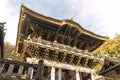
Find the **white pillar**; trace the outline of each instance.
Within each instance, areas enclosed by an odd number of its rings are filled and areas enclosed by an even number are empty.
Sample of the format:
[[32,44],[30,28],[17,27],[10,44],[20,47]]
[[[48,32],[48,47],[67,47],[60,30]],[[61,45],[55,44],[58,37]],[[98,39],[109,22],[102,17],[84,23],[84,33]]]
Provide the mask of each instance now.
[[33,67],[29,67],[28,70],[27,75],[27,79],[25,80],[29,80],[32,79],[33,75],[33,71],[34,71]]
[[77,67],[76,72],[76,80],[80,80],[80,75]]
[[94,72],[95,71],[91,70],[91,80],[95,80]]
[[62,78],[61,69],[59,67],[58,72],[58,80],[62,80]]
[[55,80],[55,68],[56,67],[52,66],[51,71],[51,80]]

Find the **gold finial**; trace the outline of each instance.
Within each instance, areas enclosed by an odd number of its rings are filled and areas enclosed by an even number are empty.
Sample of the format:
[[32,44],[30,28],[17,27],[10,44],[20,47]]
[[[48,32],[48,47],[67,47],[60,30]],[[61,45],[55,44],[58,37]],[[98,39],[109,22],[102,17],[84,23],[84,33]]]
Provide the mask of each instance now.
[[22,1],[21,5],[25,6],[25,5]]
[[73,21],[73,18],[72,18],[67,19]]

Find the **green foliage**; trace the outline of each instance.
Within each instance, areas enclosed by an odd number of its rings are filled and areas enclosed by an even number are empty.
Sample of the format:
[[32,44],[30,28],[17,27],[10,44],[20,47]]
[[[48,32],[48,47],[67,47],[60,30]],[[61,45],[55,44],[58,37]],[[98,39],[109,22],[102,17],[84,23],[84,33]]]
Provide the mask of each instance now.
[[9,43],[10,42],[5,42],[5,47],[4,51],[5,55],[5,58],[8,58],[13,60],[22,61],[23,60],[21,55],[17,53],[15,53],[15,46]]
[[13,50],[14,52],[14,47],[16,47],[8,42],[5,42],[4,52],[5,56],[5,58],[11,57]]
[[120,35],[116,34],[116,36],[112,39],[108,39],[103,45],[93,52],[93,54],[103,56],[116,58],[120,58]]

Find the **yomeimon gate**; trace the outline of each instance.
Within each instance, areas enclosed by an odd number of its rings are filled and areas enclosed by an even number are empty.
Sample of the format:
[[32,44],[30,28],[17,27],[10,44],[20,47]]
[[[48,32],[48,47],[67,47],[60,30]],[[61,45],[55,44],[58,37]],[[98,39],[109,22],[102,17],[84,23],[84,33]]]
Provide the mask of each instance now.
[[96,80],[95,71],[95,67],[98,65],[103,65],[104,61],[103,59],[96,57],[95,57],[90,53],[94,50],[100,46],[106,39],[107,41],[107,37],[100,36],[83,28],[77,23],[72,20],[67,19],[61,20],[54,19],[50,17],[45,16],[35,12],[22,5],[21,9],[19,22],[18,29],[18,33],[16,45],[16,52],[20,54],[22,54],[23,59],[26,60],[26,58],[34,58],[42,61],[39,65],[39,69],[37,73],[40,75],[35,75],[42,79],[43,80]]

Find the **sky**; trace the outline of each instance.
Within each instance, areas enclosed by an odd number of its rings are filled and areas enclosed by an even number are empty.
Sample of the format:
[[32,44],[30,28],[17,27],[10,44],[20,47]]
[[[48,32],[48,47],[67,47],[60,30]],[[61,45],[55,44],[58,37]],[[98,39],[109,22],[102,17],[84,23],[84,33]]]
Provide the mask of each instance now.
[[0,0],[0,22],[7,22],[5,25],[5,29],[8,29],[4,32],[6,32],[5,39],[6,42],[11,42],[9,43],[14,44],[16,43],[17,31],[18,24],[19,20],[20,10],[21,5],[23,2],[26,6],[34,11],[44,15],[47,16],[57,19],[60,19],[58,20],[73,18],[74,21],[78,23],[84,28],[95,33],[103,36],[107,36],[111,38],[113,38],[117,32],[117,34],[120,34],[120,0]]

